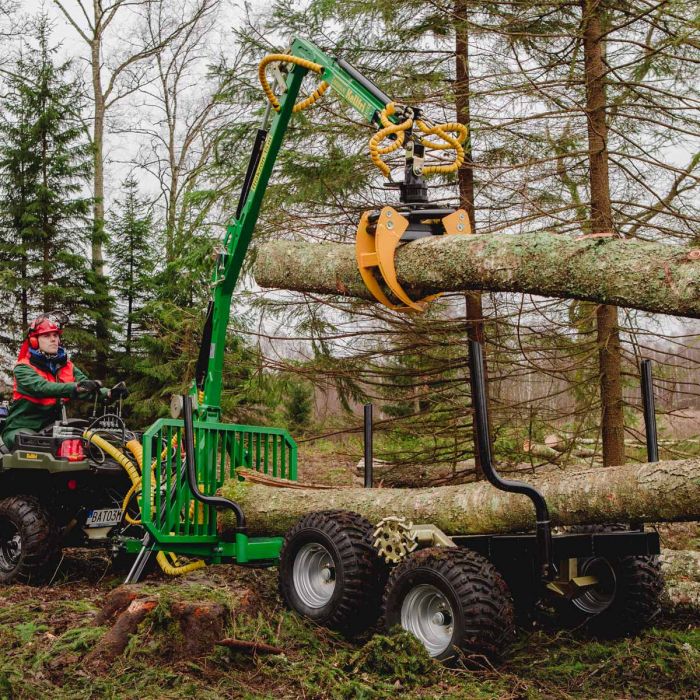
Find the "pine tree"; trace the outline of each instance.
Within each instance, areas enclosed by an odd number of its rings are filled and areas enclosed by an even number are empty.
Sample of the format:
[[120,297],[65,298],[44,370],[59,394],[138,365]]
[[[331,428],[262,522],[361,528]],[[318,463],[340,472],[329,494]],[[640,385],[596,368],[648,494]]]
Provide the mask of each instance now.
[[85,348],[89,336],[84,329],[90,306],[87,289],[86,240],[89,233],[87,219],[91,200],[84,195],[84,187],[91,174],[90,148],[80,121],[80,112],[83,102],[79,86],[70,74],[70,63],[54,64],[56,48],[50,45],[50,28],[46,17],[40,17],[34,26],[34,46],[25,46],[15,62],[8,86],[0,128],[0,171],[3,175],[0,187],[0,262],[8,296],[4,310],[6,328],[12,328],[16,334],[38,312],[58,308],[66,311],[72,319],[68,336]]

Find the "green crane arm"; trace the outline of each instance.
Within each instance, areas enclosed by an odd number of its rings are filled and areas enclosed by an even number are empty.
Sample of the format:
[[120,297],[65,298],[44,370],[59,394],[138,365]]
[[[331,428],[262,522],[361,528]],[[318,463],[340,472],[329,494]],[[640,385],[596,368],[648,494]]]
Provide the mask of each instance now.
[[[233,291],[238,280],[258,217],[265,192],[304,77],[309,69],[293,63],[286,75],[284,88],[278,98],[279,105],[268,130],[265,125],[259,130],[246,175],[236,215],[229,224],[223,242],[223,251],[218,255],[212,280],[213,298],[208,311],[192,393],[200,398],[197,415],[200,420],[219,420],[225,345]],[[323,67],[319,78],[329,84],[331,90],[349,105],[358,111],[370,122],[380,127],[379,113],[392,101],[383,92],[346,62],[329,56],[310,42],[297,38],[292,41],[289,55],[310,61]]]

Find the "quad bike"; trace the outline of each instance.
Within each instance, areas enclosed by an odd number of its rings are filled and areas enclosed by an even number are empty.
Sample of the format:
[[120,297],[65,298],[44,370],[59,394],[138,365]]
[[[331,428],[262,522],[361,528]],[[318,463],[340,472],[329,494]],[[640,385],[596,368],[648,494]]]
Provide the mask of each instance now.
[[[64,410],[60,420],[36,434],[17,434],[14,448],[11,452],[2,444],[0,464],[0,583],[40,583],[50,580],[55,573],[63,547],[106,547],[116,556],[118,537],[123,534],[137,535],[138,526],[128,523],[129,507],[123,508],[124,500],[133,483],[123,464],[84,435],[94,435],[99,440],[123,445],[140,437],[127,431],[122,416],[122,401],[127,392],[124,383],[119,383],[110,391],[111,400],[101,401],[96,394],[90,419],[68,418]],[[0,414],[0,430],[5,420]]]

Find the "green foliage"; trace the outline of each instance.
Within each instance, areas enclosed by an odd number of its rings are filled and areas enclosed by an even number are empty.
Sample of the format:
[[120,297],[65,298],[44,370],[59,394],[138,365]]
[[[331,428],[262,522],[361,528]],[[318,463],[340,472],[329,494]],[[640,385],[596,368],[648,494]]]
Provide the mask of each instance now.
[[107,247],[112,273],[110,281],[113,295],[117,301],[116,321],[120,326],[117,335],[123,339],[124,355],[128,358],[131,354],[135,336],[143,332],[136,321],[140,311],[153,294],[153,274],[155,269],[157,256],[153,228],[153,216],[147,201],[138,195],[138,184],[132,176],[123,181],[123,198],[116,200],[109,224],[109,239]]
[[48,626],[41,624],[37,624],[31,620],[26,622],[17,624],[14,628],[15,633],[20,643],[25,644],[29,643],[35,635],[42,633],[48,630]]
[[302,432],[308,427],[312,412],[313,404],[313,390],[308,384],[298,381],[292,380],[287,383],[286,393],[286,397],[284,401],[284,415],[288,425],[289,429],[292,433]]
[[424,646],[416,637],[397,626],[388,635],[376,634],[350,658],[350,664],[356,672],[369,672],[399,682],[406,688],[430,684],[435,678],[436,662],[432,660]]
[[[83,194],[92,169],[91,150],[80,117],[84,105],[80,85],[70,73],[70,63],[55,64],[54,59],[57,49],[51,45],[49,21],[43,15],[35,22],[32,45],[25,45],[13,64],[7,87],[0,124],[0,266],[3,282],[2,316],[6,331],[17,333],[37,312],[57,308],[68,311],[74,328],[86,327],[91,314],[86,258],[89,235],[88,217],[91,200]],[[65,338],[70,342],[73,336],[68,332]]]

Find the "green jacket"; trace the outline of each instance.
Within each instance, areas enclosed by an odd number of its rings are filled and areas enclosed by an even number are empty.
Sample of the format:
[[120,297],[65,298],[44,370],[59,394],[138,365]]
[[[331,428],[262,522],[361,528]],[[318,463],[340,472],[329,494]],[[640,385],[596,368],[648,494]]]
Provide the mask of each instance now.
[[[27,400],[20,399],[12,402],[3,430],[2,438],[9,449],[13,448],[16,433],[22,430],[37,432],[61,418],[61,401],[49,406],[45,406],[31,402]],[[74,376],[77,382],[56,383],[48,381],[39,375],[32,367],[22,364],[17,364],[14,369],[13,373],[17,383],[18,390],[22,393],[41,398],[53,397],[58,398],[73,398],[78,383],[89,378],[80,370],[73,365]]]

